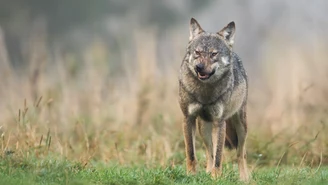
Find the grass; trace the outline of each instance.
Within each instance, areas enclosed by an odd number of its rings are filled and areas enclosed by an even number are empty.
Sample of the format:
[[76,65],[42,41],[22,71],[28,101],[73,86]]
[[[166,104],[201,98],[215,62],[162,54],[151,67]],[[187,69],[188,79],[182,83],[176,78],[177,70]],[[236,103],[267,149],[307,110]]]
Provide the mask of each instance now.
[[[20,158],[16,159],[12,157],[1,158],[0,167],[0,184],[90,184],[154,184],[246,184],[238,181],[237,167],[230,163],[225,164],[223,176],[217,180],[213,180],[210,175],[201,170],[195,175],[186,175],[184,166],[156,167],[156,165],[152,167],[140,165],[126,165],[97,163],[86,165],[54,157],[48,157],[41,160],[34,158],[24,159]],[[252,178],[247,184],[324,184],[328,183],[328,168],[326,167],[320,169],[302,168],[294,168],[286,166],[277,168],[270,168],[266,167],[253,170],[252,174]]]

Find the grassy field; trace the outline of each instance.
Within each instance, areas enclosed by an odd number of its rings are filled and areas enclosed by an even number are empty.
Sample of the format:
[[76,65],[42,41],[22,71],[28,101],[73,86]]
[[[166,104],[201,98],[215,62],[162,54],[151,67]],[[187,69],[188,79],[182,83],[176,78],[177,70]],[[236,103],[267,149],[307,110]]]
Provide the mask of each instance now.
[[[1,155],[0,184],[77,184],[216,184],[237,184],[236,152],[225,151],[224,158],[225,163],[223,177],[216,182],[204,173],[205,155],[202,143],[197,135],[196,147],[200,173],[195,176],[186,176],[185,171],[184,146],[181,123],[182,115],[177,102],[177,78],[180,62],[184,53],[185,42],[179,34],[169,35],[172,51],[169,56],[160,58],[156,53],[156,31],[151,29],[133,35],[133,45],[139,47],[127,47],[125,42],[119,43],[126,53],[114,51],[107,45],[97,39],[79,54],[62,51],[62,48],[56,48],[51,53],[46,50],[46,38],[39,34],[36,41],[31,41],[26,49],[27,64],[20,68],[11,67],[4,44],[0,42],[0,145]],[[325,184],[328,177],[328,127],[328,86],[326,82],[328,65],[324,59],[328,58],[326,50],[327,46],[318,44],[311,50],[306,50],[297,45],[290,45],[291,50],[281,49],[275,45],[273,38],[271,51],[263,51],[262,65],[258,68],[263,72],[255,75],[250,73],[250,83],[248,109],[249,133],[247,143],[248,163],[252,173],[251,184]],[[159,63],[164,60],[168,61],[166,65]],[[246,60],[245,67],[250,68]],[[122,62],[117,65],[116,60]]]
[[[156,167],[156,164],[152,167],[139,165],[135,166],[131,166],[115,164],[91,164],[87,166],[80,163],[75,163],[61,159],[57,159],[53,157],[49,157],[41,160],[31,158],[27,159],[9,157],[1,159],[0,168],[0,183],[3,184],[53,184],[130,184],[217,184],[246,184],[238,181],[237,167],[231,164],[224,165],[224,174],[220,179],[214,180],[206,173],[202,170],[196,175],[190,176],[186,175],[185,168],[181,166]],[[275,168],[271,167],[255,169],[252,173],[252,178],[247,184],[326,184],[328,183],[328,167],[313,169],[304,167],[302,168],[284,167]]]

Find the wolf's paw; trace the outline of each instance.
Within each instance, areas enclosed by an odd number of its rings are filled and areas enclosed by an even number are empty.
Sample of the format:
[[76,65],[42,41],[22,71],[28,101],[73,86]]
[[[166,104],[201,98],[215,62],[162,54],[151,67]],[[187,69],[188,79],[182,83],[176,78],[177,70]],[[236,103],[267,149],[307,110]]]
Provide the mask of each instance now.
[[211,173],[213,168],[211,167],[207,167],[206,169],[206,173]]
[[187,162],[187,174],[190,175],[195,175],[196,173],[196,166],[197,162],[195,161],[189,161],[191,162]]
[[196,170],[191,170],[189,171],[188,169],[187,174],[188,175],[196,175]]
[[240,181],[247,182],[249,181],[249,175],[246,169],[245,171],[241,172],[240,175]]
[[211,171],[211,175],[213,179],[219,179],[217,178],[221,177],[222,173],[222,170],[219,168],[213,168]]

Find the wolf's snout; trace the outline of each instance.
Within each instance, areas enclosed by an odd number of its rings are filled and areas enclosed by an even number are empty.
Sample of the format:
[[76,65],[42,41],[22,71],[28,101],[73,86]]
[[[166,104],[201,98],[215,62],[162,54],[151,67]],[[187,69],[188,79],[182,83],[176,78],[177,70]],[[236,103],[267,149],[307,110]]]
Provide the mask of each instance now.
[[203,63],[200,63],[196,65],[196,71],[198,72],[202,72],[203,71],[205,66],[204,65]]
[[200,63],[195,66],[195,70],[199,79],[203,80],[207,79],[212,75],[213,75],[215,71],[213,70],[210,71],[209,69],[206,69],[206,67],[204,63]]

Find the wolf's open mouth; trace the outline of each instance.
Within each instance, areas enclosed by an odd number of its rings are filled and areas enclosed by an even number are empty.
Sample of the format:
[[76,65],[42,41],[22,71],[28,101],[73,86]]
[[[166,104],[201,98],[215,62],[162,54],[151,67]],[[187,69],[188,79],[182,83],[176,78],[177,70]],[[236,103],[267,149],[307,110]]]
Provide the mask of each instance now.
[[197,72],[198,78],[201,80],[205,80],[211,77],[215,72],[215,71],[210,72],[212,73],[201,72]]

